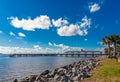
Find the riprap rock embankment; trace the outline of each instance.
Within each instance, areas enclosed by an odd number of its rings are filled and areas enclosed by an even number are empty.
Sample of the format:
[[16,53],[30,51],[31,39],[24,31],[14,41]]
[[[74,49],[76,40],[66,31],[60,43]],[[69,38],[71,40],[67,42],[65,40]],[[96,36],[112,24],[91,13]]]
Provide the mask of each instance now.
[[68,65],[58,68],[55,69],[51,71],[47,70],[42,73],[39,75],[32,75],[29,77],[27,77],[19,81],[17,81],[17,79],[13,81],[16,82],[78,82],[83,79],[92,76],[88,73],[95,68],[98,64],[98,60],[99,61],[105,58],[105,56],[98,56],[100,57],[96,57],[91,59],[80,60],[79,62],[75,62],[72,64]]

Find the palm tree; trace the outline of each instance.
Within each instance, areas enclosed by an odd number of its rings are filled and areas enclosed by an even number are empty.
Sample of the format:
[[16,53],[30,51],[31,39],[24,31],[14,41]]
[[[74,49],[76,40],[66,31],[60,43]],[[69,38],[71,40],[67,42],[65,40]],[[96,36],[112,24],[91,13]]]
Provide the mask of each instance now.
[[119,45],[120,41],[120,36],[116,34],[114,34],[110,36],[111,38],[111,40],[114,46],[114,53],[116,57],[116,48],[118,43]]
[[108,51],[107,49],[109,57],[110,57],[110,48],[112,47],[110,47],[112,43],[111,41],[111,37],[109,36],[105,36],[107,37],[104,37],[102,41],[102,45],[104,45],[108,47]]
[[[108,48],[104,48],[105,54],[108,54]],[[113,47],[110,47],[110,51],[113,51],[114,50]],[[118,51],[118,48],[117,49]]]
[[120,45],[118,45],[116,49],[119,53],[120,51]]

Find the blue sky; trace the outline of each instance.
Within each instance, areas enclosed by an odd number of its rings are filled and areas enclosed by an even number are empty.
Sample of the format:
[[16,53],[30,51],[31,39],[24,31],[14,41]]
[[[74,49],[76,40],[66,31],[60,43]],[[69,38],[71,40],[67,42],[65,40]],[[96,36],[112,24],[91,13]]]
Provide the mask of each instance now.
[[107,35],[114,34],[120,34],[120,1],[116,0],[16,0],[3,0],[5,1],[0,1],[0,51],[2,53],[11,53],[16,51],[17,52],[23,52],[26,50],[35,52],[62,51],[72,49],[82,49],[80,48],[92,50],[104,48],[100,44],[102,38]]

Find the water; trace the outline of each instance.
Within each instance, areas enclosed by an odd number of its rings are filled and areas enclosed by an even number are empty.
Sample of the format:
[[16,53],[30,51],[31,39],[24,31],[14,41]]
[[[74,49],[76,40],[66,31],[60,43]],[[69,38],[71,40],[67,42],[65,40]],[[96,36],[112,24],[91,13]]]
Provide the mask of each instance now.
[[39,74],[44,71],[47,70],[52,70],[59,67],[79,61],[82,58],[76,57],[56,57],[50,56],[52,57],[48,56],[32,57],[24,57],[12,58],[5,56],[4,57],[0,57],[0,81],[5,80],[13,79],[17,78],[18,79],[34,74]]

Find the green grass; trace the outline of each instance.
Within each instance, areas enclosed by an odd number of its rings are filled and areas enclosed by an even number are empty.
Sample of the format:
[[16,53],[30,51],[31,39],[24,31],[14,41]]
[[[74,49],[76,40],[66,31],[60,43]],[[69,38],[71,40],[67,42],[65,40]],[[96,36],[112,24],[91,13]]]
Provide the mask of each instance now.
[[91,78],[86,79],[86,81],[84,82],[93,82],[91,81],[96,82],[94,81],[99,82],[120,82],[120,63],[116,61],[118,60],[114,59],[107,59],[102,61],[101,61],[99,66],[97,66],[97,68],[91,72],[93,75]]

